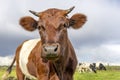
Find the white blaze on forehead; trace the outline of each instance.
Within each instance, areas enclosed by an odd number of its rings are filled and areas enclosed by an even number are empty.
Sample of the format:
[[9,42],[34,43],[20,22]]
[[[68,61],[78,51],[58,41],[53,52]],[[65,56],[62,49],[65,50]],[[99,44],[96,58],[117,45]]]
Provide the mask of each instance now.
[[37,44],[40,40],[41,39],[31,39],[33,40],[29,40],[25,42],[24,43],[21,49],[19,58],[19,62],[20,68],[22,71],[26,76],[27,77],[32,78],[36,78],[34,76],[30,75],[27,68],[28,58],[30,54],[33,49]]

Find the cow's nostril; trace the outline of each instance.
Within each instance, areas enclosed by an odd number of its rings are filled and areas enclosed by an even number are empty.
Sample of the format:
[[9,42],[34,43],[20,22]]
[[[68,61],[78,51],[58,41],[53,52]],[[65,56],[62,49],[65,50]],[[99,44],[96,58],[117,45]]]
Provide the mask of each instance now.
[[54,44],[48,45],[49,44],[44,44],[43,47],[43,53],[48,54],[57,54],[59,51],[59,45],[58,44]]
[[47,52],[46,46],[45,48],[44,46],[44,51]]
[[58,44],[54,50],[55,53],[58,49]]

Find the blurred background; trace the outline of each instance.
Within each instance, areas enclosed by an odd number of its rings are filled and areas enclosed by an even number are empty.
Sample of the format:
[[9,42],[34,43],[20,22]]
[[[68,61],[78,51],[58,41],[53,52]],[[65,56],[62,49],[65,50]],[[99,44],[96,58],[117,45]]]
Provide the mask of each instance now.
[[68,29],[68,31],[69,37],[75,49],[77,57],[79,62],[100,62],[118,65],[120,64],[120,0],[72,0],[59,0],[61,1],[55,0],[7,0],[2,0],[4,1],[0,1],[0,65],[9,65],[12,60],[16,50],[17,46],[27,39],[39,38],[40,37],[38,31],[30,32],[23,30],[19,24],[19,19],[24,16],[31,16],[38,20],[38,18],[31,14],[28,10],[33,10],[39,12],[40,12],[49,8],[67,9],[75,5],[75,9],[67,16],[71,17],[73,14],[78,13],[82,13],[86,15],[87,17],[87,21],[86,23],[81,29],[77,30],[73,30],[72,28]]

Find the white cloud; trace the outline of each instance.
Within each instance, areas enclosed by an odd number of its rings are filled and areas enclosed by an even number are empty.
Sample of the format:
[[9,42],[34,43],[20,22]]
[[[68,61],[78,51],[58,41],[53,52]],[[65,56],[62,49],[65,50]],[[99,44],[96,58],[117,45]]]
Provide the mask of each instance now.
[[[39,37],[39,35],[37,31],[32,33],[33,32],[28,32],[22,29],[19,25],[19,18],[22,16],[30,15],[31,16],[37,19],[37,18],[28,12],[28,10],[42,11],[46,9],[56,7],[54,8],[66,9],[72,6],[75,6],[75,9],[68,15],[71,16],[75,13],[79,13],[78,12],[86,14],[87,18],[88,16],[88,20],[87,22],[81,29],[77,30],[70,29],[68,32],[69,32],[69,36],[71,41],[72,41],[74,47],[75,47],[77,54],[79,60],[83,61],[87,60],[88,61],[93,61],[98,60],[112,62],[120,62],[120,57],[119,59],[120,53],[119,49],[120,39],[119,35],[120,33],[120,16],[120,12],[119,8],[120,8],[118,1],[118,0],[111,1],[109,0],[94,0],[90,1],[86,0],[72,0],[66,1],[68,0],[63,0],[59,1],[55,0],[49,1],[51,0],[11,0],[13,1],[6,0],[2,1],[2,0],[0,2],[1,7],[0,8],[0,37],[2,37],[1,41],[0,42],[0,48],[3,53],[1,54],[0,55],[2,55],[6,53],[13,55],[13,50],[15,51],[17,45],[15,43],[16,40],[16,43],[18,38],[18,41],[23,40],[23,41],[26,39]],[[5,59],[11,59],[9,57]],[[6,49],[6,48],[11,48],[7,50]],[[3,59],[2,56],[0,59]]]
[[[115,57],[120,56],[120,44],[107,44],[109,45],[104,45],[104,47],[111,51],[113,54],[114,55],[115,55],[117,56]],[[114,56],[113,55],[113,57],[114,57]]]
[[114,45],[116,44],[112,45],[114,44],[106,44],[102,45],[93,47],[89,46],[88,47],[84,46],[86,47],[81,47],[77,49],[76,48],[76,52],[79,62],[99,62],[100,61],[110,63],[118,64],[120,61],[120,45],[118,44]]
[[13,57],[11,56],[6,56],[4,57],[0,56],[0,66],[6,65],[10,65],[12,63]]

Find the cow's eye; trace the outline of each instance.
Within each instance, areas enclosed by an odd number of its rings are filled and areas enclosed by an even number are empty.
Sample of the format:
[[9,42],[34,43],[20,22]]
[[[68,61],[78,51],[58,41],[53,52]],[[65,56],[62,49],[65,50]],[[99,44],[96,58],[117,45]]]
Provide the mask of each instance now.
[[64,25],[60,24],[58,28],[58,30],[60,30],[64,29]]
[[67,28],[67,25],[65,24],[61,24],[58,28],[59,31],[63,30]]
[[45,27],[41,25],[42,26],[38,26],[38,29],[41,30],[45,30]]
[[68,27],[68,24],[64,23],[66,24],[62,25],[66,28]]

